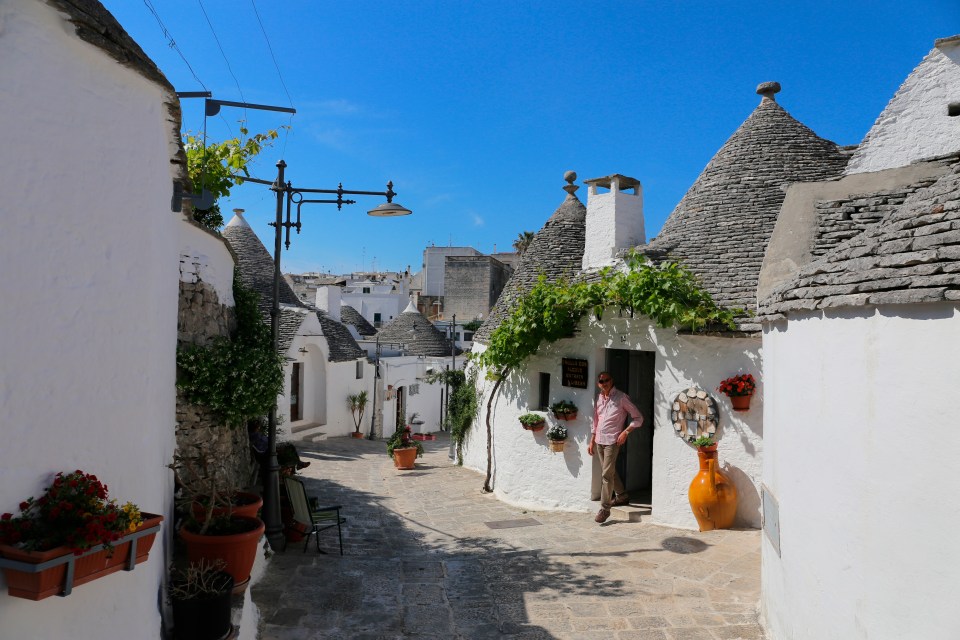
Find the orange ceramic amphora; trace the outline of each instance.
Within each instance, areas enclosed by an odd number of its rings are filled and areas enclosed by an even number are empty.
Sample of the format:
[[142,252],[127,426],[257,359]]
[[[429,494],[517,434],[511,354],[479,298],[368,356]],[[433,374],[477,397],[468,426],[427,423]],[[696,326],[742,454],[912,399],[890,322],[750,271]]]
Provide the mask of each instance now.
[[698,448],[699,464],[699,471],[690,484],[688,495],[691,506],[701,531],[730,528],[734,522],[737,506],[737,490],[729,479],[717,469],[717,444]]

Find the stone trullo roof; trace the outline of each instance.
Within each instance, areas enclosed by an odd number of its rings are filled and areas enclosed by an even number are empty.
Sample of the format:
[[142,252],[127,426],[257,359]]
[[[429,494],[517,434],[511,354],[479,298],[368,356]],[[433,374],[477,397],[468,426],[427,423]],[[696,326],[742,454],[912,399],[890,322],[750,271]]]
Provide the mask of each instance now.
[[[381,329],[377,335],[381,343],[396,343],[405,345],[404,351],[409,355],[435,356],[442,357],[451,355],[451,341],[417,310],[412,301],[405,310]],[[460,354],[460,348],[455,351]]]
[[[785,185],[794,182],[824,180],[840,176],[850,155],[835,144],[819,137],[810,129],[796,120],[775,101],[774,95],[779,89],[779,83],[762,83],[756,92],[764,96],[758,107],[717,152],[665,222],[660,234],[647,245],[637,248],[654,260],[670,259],[681,261],[700,278],[705,288],[720,306],[756,310],[756,291],[764,254],[785,196]],[[738,319],[739,331],[755,332],[761,330],[757,318],[743,317]]]
[[930,186],[916,191],[900,207],[883,218],[879,223],[840,245],[818,260],[802,267],[795,278],[776,289],[762,304],[760,310],[764,321],[778,320],[793,313],[844,307],[858,307],[872,305],[925,303],[944,301],[960,301],[960,162],[951,171]]
[[515,271],[508,281],[488,317],[474,335],[474,342],[488,343],[491,333],[508,317],[516,301],[532,289],[541,274],[545,275],[548,281],[554,282],[563,277],[573,278],[581,269],[585,245],[586,208],[574,193],[579,188],[571,184],[576,178],[576,173],[568,172],[565,178],[570,183],[563,188],[569,192],[565,199],[534,237],[527,249],[522,255]]
[[[273,258],[244,218],[238,212],[223,229],[222,234],[237,256],[239,273],[243,284],[260,294],[258,305],[265,322],[269,325],[274,267]],[[301,302],[285,279],[281,278],[279,285],[281,307],[279,341],[279,351],[284,356],[308,312],[317,314],[329,347],[328,360],[334,362],[348,361],[363,357],[365,353],[356,342],[346,327],[330,318],[325,312]]]
[[375,335],[377,331],[375,327],[366,320],[355,308],[349,305],[341,305],[341,319],[344,324],[354,326],[360,335],[364,337]]

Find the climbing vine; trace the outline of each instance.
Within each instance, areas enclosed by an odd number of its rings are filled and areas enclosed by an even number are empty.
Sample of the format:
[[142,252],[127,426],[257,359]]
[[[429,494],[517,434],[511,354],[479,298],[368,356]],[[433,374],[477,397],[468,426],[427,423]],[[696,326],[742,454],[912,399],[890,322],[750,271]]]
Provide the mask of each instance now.
[[274,404],[283,387],[282,359],[273,347],[270,328],[264,323],[258,309],[258,294],[242,285],[236,274],[233,283],[237,324],[237,328],[232,337],[217,337],[210,346],[191,345],[178,348],[177,354],[178,376],[177,386],[190,402],[205,406],[220,415],[231,428],[242,425],[248,420],[267,413]]

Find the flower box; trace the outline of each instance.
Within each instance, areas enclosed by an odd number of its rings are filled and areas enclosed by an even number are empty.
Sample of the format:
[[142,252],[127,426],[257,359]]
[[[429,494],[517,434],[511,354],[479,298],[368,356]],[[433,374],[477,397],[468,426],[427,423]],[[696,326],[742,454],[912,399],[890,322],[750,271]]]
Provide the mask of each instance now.
[[55,595],[69,596],[73,587],[81,585],[123,569],[131,572],[137,564],[146,561],[164,517],[155,514],[143,513],[143,522],[134,532],[122,537],[114,543],[112,553],[100,545],[86,551],[81,555],[75,555],[65,547],[59,547],[46,551],[25,551],[13,546],[0,544],[0,566],[4,571],[9,595],[36,601]]

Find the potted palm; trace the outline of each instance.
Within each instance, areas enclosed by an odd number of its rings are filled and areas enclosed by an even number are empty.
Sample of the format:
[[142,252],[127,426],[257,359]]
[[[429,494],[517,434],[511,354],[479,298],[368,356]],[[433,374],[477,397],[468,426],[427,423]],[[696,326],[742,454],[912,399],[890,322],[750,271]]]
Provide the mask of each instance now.
[[726,379],[721,382],[717,389],[729,397],[731,401],[732,406],[735,411],[747,411],[750,407],[750,400],[755,390],[756,384],[752,374],[741,374]]
[[406,425],[401,428],[396,430],[387,443],[387,452],[393,460],[398,470],[409,470],[415,467],[416,458],[422,457],[424,451],[423,446],[420,442],[412,438],[412,432],[410,426]]
[[519,416],[519,421],[521,425],[525,430],[534,431],[539,431],[543,429],[545,425],[545,416],[535,413],[526,413]]
[[576,419],[578,414],[578,408],[573,402],[562,400],[555,403],[550,407],[555,417],[559,420],[563,420],[567,421]]
[[551,450],[555,452],[563,452],[565,447],[565,443],[568,437],[568,431],[565,425],[559,423],[555,423],[547,430],[546,435],[550,445]]
[[354,394],[347,395],[347,403],[352,415],[355,426],[355,431],[350,435],[354,438],[361,439],[364,437],[360,430],[360,427],[368,400],[367,392],[364,390]]
[[225,637],[232,630],[231,613],[234,578],[224,570],[224,563],[220,561],[209,562],[203,559],[180,568],[171,568],[167,591],[169,601],[173,609],[174,635],[176,640],[217,640]]

